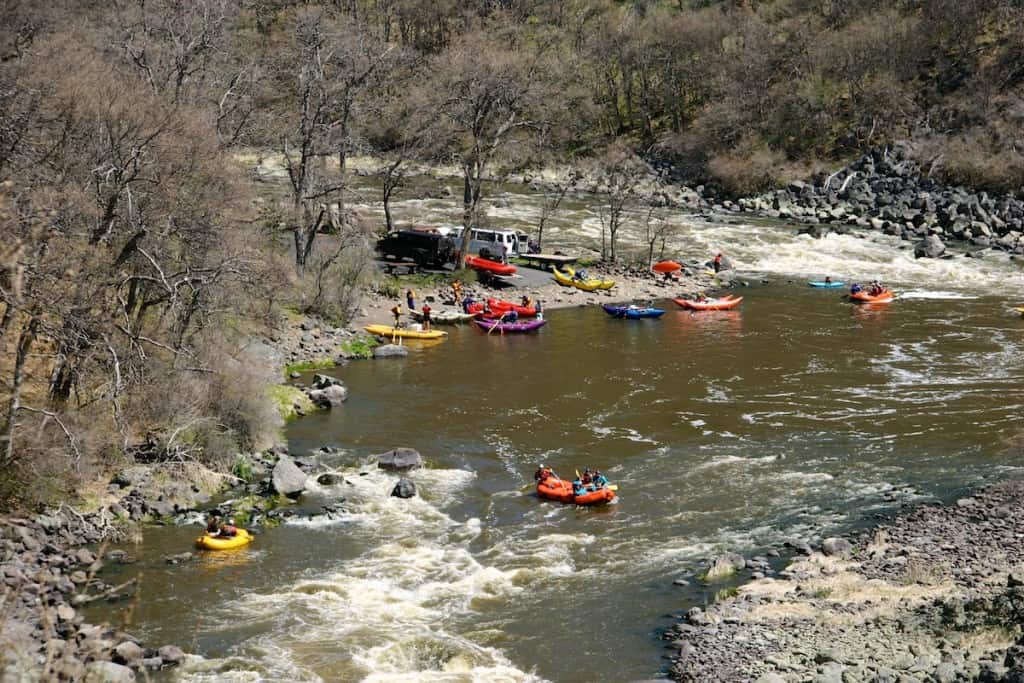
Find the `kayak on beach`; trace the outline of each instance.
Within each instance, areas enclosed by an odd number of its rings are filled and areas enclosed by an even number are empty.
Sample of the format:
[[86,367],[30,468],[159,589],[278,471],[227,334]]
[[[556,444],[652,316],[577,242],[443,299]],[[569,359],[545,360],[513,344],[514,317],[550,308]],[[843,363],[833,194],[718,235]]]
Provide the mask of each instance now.
[[474,269],[480,271],[488,272],[497,275],[513,275],[516,271],[516,267],[511,265],[501,263],[480,257],[472,256],[466,257],[466,266]]
[[682,265],[676,262],[669,260],[656,262],[650,269],[654,272],[663,274],[676,272],[682,269]]
[[369,325],[364,328],[368,333],[384,337],[412,339],[441,339],[447,336],[448,332],[432,330],[414,330],[406,328],[396,328],[388,325],[378,324]]
[[742,301],[744,297],[735,297],[731,294],[715,299],[710,299],[703,301],[676,298],[672,300],[682,308],[697,311],[728,310],[737,307]]
[[[609,290],[615,286],[615,280],[604,280],[593,278],[585,280],[588,283],[597,283],[596,289]],[[567,265],[563,268],[570,278],[573,278],[574,283],[580,282],[580,280],[576,279],[576,271],[570,266]]]
[[[606,289],[614,285],[614,281],[605,281],[593,279],[581,280],[575,278],[572,270],[567,268],[568,274],[558,270],[558,268],[553,266],[552,269],[556,282],[563,286],[574,287],[581,290],[591,292],[602,288]],[[605,286],[609,282],[612,284],[605,288]]]
[[502,333],[522,333],[534,331],[545,325],[547,321],[543,319],[536,319],[520,322],[501,322],[500,319],[473,320],[482,329],[488,332],[495,331]]
[[856,303],[889,303],[894,300],[895,295],[891,290],[885,289],[877,295],[871,295],[867,290],[863,290],[849,294],[850,301]]
[[666,311],[662,309],[647,307],[642,308],[635,306],[616,306],[605,304],[602,307],[606,313],[616,318],[632,319],[651,318],[657,318],[664,314]]
[[237,534],[233,537],[225,537],[217,535],[205,534],[196,539],[196,547],[207,550],[224,550],[242,547],[251,542],[254,538],[246,529],[238,529]]
[[839,281],[809,281],[808,285],[813,288],[840,288],[845,286],[845,282]]

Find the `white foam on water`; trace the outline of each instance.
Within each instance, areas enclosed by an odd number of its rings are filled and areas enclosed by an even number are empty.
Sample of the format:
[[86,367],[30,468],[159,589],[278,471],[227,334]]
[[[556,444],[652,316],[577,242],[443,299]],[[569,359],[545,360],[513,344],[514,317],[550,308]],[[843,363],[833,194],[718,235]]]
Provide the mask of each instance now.
[[[407,474],[424,494],[405,501],[387,496],[397,477],[370,467],[361,478],[357,469],[342,472],[349,484],[320,488],[319,495],[342,494],[344,511],[336,520],[295,520],[288,524],[318,528],[342,525],[348,535],[374,541],[363,554],[322,567],[316,578],[306,579],[211,610],[203,628],[233,630],[244,624],[258,625],[259,634],[241,644],[250,666],[236,667],[237,659],[207,660],[201,670],[183,672],[184,680],[208,681],[212,670],[224,681],[231,675],[246,681],[298,680],[515,681],[539,681],[535,675],[515,668],[499,650],[458,632],[449,624],[485,605],[512,599],[523,590],[519,567],[501,568],[481,562],[467,546],[482,532],[479,518],[457,523],[438,506],[455,498],[476,475],[459,470],[416,470]],[[228,675],[229,668],[244,669]]]
[[928,291],[912,290],[897,294],[899,299],[923,299],[927,300],[931,299],[938,300],[969,300],[978,299],[978,296],[958,292],[946,291]]

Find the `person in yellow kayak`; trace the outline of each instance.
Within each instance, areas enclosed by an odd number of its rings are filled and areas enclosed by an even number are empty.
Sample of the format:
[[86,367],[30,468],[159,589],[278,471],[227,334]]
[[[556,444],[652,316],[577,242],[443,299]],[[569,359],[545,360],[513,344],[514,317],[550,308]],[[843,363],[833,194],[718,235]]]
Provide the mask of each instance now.
[[211,535],[215,535],[219,532],[221,525],[222,521],[220,517],[216,515],[211,515],[208,519],[206,529],[207,534]]
[[226,523],[221,526],[219,530],[218,536],[224,538],[232,538],[238,535],[238,530],[233,519],[229,519]]

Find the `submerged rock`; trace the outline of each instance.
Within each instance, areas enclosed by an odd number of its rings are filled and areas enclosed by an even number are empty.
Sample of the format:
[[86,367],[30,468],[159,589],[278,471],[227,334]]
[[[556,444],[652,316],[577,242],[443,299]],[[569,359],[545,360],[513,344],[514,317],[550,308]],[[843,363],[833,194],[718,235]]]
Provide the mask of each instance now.
[[413,482],[403,477],[396,484],[392,490],[390,496],[404,499],[413,498],[416,494],[416,488]]
[[373,353],[374,358],[405,357],[409,355],[408,347],[391,344],[386,344],[374,348]]

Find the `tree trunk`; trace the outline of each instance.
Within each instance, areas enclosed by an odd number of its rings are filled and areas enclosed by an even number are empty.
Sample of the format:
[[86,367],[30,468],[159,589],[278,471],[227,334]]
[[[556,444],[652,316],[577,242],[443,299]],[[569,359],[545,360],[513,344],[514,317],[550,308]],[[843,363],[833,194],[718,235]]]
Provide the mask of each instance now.
[[17,347],[15,362],[11,384],[11,390],[6,418],[0,438],[4,443],[3,449],[4,455],[1,465],[6,469],[14,460],[13,438],[16,421],[16,414],[20,408],[20,395],[24,377],[24,366],[38,330],[39,320],[33,316],[21,332]]

